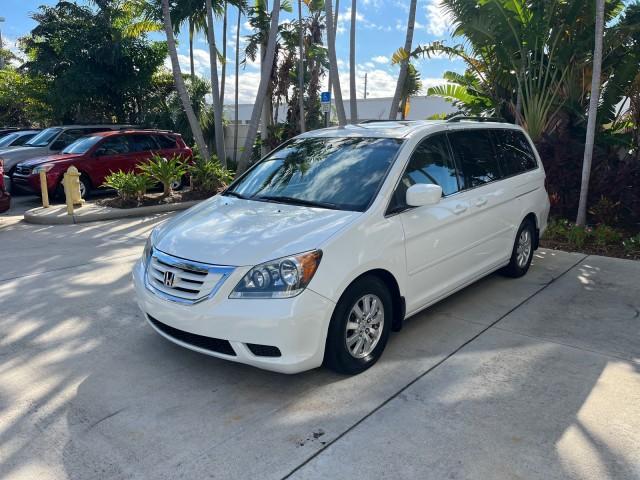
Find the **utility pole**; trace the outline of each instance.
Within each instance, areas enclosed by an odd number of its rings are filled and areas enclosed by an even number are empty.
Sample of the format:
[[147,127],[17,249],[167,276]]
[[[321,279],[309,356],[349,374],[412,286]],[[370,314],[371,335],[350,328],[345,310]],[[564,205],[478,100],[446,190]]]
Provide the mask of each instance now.
[[366,101],[367,95],[367,73],[365,73],[364,86],[364,98]]
[[[5,65],[4,62],[4,57],[1,52],[3,48],[2,35],[1,29],[0,31],[0,69],[3,69]],[[0,23],[5,22],[5,18],[4,17],[0,17]]]

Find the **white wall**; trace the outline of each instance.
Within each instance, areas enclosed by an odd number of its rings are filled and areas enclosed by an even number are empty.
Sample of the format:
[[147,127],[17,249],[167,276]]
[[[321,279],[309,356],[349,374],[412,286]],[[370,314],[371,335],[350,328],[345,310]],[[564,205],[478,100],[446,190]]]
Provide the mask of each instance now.
[[[408,118],[410,120],[423,120],[435,114],[444,113],[453,113],[457,110],[450,103],[439,97],[417,96],[410,99],[410,112]],[[392,99],[390,98],[371,98],[358,100],[358,114],[359,120],[379,120],[388,118],[390,106]],[[250,121],[253,105],[251,104],[241,104],[239,107],[239,120],[242,124]],[[224,105],[225,117],[232,123],[235,115],[233,105]],[[284,122],[286,118],[287,105],[280,106],[279,117]],[[350,111],[349,100],[344,101],[347,118],[350,118]],[[335,117],[335,107],[333,107],[333,117]]]

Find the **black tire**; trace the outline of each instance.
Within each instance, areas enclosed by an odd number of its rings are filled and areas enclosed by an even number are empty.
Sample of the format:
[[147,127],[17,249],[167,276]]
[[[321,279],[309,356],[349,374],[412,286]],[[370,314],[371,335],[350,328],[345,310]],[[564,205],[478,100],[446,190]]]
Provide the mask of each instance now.
[[[500,271],[503,275],[513,278],[518,278],[524,276],[529,269],[532,261],[536,243],[535,239],[536,231],[534,222],[527,217],[521,224],[516,235],[509,264]],[[526,252],[519,248],[524,237],[528,238],[528,255],[525,255]]]
[[[326,341],[324,363],[327,367],[339,373],[352,375],[360,373],[371,367],[380,357],[385,348],[391,330],[393,318],[392,298],[386,285],[378,278],[374,276],[365,276],[355,282],[346,289],[335,308],[330,324]],[[352,355],[347,345],[347,321],[356,319],[352,310],[358,302],[361,307],[364,297],[368,298],[377,297],[381,303],[377,308],[372,308],[372,320],[375,324],[374,314],[380,309],[384,315],[379,336],[374,333],[378,330],[371,324],[370,335],[363,330],[360,336],[365,335],[369,338],[378,338],[371,351],[361,358]],[[367,321],[363,319],[362,328],[367,327]],[[365,354],[365,348],[363,347],[361,354]],[[354,343],[352,348],[356,348]]]

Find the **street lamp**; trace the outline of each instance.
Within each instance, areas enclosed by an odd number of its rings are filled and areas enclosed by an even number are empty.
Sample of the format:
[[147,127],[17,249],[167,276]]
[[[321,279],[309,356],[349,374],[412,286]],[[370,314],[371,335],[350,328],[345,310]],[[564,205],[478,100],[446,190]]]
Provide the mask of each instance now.
[[[0,31],[0,69],[3,69],[4,67],[4,57],[1,52],[3,48],[2,37],[1,28]],[[0,23],[4,22],[5,20],[5,18],[4,17],[0,17]]]

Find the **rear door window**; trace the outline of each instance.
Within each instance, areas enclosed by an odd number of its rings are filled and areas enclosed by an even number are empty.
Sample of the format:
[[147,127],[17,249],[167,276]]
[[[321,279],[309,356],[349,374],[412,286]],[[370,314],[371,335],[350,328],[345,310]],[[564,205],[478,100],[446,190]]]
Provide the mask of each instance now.
[[454,152],[457,165],[461,172],[463,187],[465,189],[477,187],[502,178],[498,158],[494,149],[489,130],[483,129],[471,129],[466,130],[451,131],[448,135]]
[[155,151],[159,150],[159,147],[156,143],[151,135],[134,134],[136,135],[128,135],[129,143],[130,143],[132,152],[136,152],[139,153]]
[[502,167],[505,176],[512,176],[530,170],[537,168],[537,162],[533,151],[529,142],[524,134],[520,130],[505,129],[493,130],[496,141],[496,145],[501,157]]

